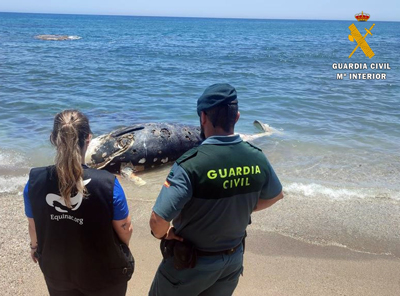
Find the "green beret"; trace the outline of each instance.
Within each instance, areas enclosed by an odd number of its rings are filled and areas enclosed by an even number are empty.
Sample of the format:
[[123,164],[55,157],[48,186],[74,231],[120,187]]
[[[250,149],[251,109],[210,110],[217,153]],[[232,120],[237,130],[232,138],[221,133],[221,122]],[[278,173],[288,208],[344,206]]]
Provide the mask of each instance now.
[[227,105],[237,99],[237,93],[235,88],[228,84],[216,84],[209,86],[199,98],[197,102],[197,112],[200,117],[201,112],[212,108],[221,105]]

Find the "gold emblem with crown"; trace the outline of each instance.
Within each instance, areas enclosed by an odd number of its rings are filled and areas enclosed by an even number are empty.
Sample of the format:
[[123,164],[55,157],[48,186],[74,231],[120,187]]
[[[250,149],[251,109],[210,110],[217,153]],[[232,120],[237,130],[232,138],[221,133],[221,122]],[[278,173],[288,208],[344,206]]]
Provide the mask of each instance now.
[[367,21],[370,17],[370,15],[365,13],[365,15],[362,10],[362,13],[356,14],[355,17],[357,20],[357,21],[361,21],[363,22]]

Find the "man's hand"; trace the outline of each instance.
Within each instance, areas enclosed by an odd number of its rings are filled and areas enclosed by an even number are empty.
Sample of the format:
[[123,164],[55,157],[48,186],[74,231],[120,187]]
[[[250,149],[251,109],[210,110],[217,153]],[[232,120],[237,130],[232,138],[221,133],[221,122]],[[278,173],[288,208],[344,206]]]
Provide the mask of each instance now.
[[170,225],[170,223],[169,222],[165,220],[153,211],[151,215],[149,223],[153,236],[159,239],[163,238],[165,234],[169,231]]
[[179,236],[178,237],[175,233],[175,229],[174,227],[170,227],[167,232],[165,239],[170,240],[177,240],[182,242],[183,240],[183,238]]
[[183,241],[183,238],[180,237],[175,234],[175,228],[171,226],[170,227],[170,222],[167,221],[153,211],[151,215],[150,222],[150,227],[153,234],[156,238],[161,239],[165,236],[165,239],[170,240],[174,239],[176,240]]

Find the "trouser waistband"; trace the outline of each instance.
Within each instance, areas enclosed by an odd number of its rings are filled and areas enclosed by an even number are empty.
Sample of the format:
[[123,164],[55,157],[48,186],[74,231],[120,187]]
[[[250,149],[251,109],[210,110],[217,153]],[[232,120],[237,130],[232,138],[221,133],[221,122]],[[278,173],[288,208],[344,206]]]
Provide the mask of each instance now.
[[242,245],[242,241],[240,244],[233,248],[226,250],[214,252],[204,251],[198,250],[196,251],[198,256],[208,256],[225,255],[230,255],[236,252],[236,250]]

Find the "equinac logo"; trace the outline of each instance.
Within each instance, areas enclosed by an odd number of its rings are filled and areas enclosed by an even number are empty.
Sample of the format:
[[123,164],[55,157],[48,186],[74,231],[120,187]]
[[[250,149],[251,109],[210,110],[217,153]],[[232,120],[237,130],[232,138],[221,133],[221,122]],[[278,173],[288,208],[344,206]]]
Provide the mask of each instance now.
[[[80,206],[82,202],[83,198],[83,194],[79,193],[73,197],[70,198],[72,208],[70,209],[67,207],[65,202],[63,198],[57,194],[49,193],[46,197],[46,201],[49,206],[54,207],[57,211],[62,213],[66,213],[70,211],[76,211]],[[85,186],[92,180],[90,179],[86,180],[84,180],[83,183]]]

